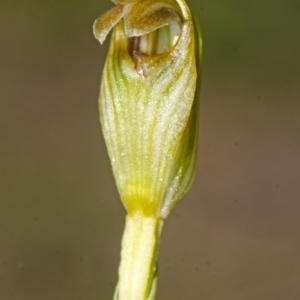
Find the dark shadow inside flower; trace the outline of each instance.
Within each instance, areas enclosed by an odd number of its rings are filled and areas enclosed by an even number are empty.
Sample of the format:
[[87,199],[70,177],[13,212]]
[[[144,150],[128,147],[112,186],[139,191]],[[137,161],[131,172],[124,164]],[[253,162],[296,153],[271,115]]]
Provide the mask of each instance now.
[[177,22],[173,22],[154,31],[142,36],[132,37],[128,38],[128,51],[133,58],[135,52],[141,53],[145,55],[150,56],[157,55],[165,52],[171,49],[177,42],[181,33],[181,25]]
[[175,46],[180,36],[181,32],[181,24],[177,22],[172,22],[149,33],[141,36],[130,37],[126,40],[128,40],[128,51],[130,55],[135,63],[135,66],[138,73],[143,76],[146,70],[144,70],[143,62],[144,58],[161,54],[170,50]]

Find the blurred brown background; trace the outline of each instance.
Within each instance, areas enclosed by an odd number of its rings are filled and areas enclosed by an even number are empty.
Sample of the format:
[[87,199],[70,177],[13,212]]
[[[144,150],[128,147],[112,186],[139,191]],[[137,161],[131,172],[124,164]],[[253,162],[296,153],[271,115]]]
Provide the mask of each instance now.
[[[199,150],[197,173],[191,192],[169,218],[164,229],[160,257],[158,300],[300,300],[300,120],[300,67],[299,0],[273,1],[208,0],[196,1],[189,0],[189,4],[201,25],[204,42],[204,57]],[[101,47],[92,34],[92,23],[97,16],[113,5],[109,0],[64,0],[1,0],[0,17],[0,285],[0,300],[101,300],[111,299],[117,278],[121,237],[125,212],[119,200],[99,124],[97,102],[99,83],[107,46]]]

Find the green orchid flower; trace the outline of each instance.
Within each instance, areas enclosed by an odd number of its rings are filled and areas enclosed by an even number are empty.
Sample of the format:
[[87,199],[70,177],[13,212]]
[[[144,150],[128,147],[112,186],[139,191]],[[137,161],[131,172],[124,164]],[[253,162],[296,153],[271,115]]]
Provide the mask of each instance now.
[[186,194],[193,180],[197,150],[199,102],[198,96],[200,77],[201,53],[201,41],[199,31],[184,0],[113,0],[116,6],[98,18],[94,24],[94,35],[102,44],[112,29],[112,35],[110,45],[102,77],[99,100],[100,118],[103,132],[119,193],[127,212],[126,224],[122,242],[121,261],[119,272],[119,281],[114,299],[125,300],[139,300],[154,299],[157,279],[156,264],[160,233],[165,219],[173,208]]

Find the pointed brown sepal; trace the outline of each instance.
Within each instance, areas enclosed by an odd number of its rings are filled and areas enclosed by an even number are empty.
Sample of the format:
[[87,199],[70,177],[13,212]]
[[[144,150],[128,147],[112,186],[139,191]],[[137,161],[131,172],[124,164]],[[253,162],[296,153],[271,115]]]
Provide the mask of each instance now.
[[102,44],[113,27],[120,21],[124,14],[124,7],[123,5],[119,5],[114,7],[105,13],[99,16],[95,21],[93,27],[94,34],[97,40]]

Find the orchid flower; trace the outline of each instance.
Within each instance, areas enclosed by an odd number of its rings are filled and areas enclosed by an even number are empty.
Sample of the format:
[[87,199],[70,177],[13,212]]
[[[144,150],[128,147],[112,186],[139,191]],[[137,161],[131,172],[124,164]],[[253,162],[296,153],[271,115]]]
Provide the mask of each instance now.
[[126,223],[122,242],[121,259],[119,270],[119,280],[115,294],[115,300],[147,300],[154,299],[156,290],[158,245],[164,221],[175,205],[185,196],[191,185],[194,175],[197,150],[199,103],[198,93],[199,89],[202,45],[199,30],[184,0],[112,0],[116,5],[97,19],[94,24],[94,35],[102,44],[111,30],[112,35],[101,82],[99,101],[100,119],[105,140],[119,194],[127,212]]

